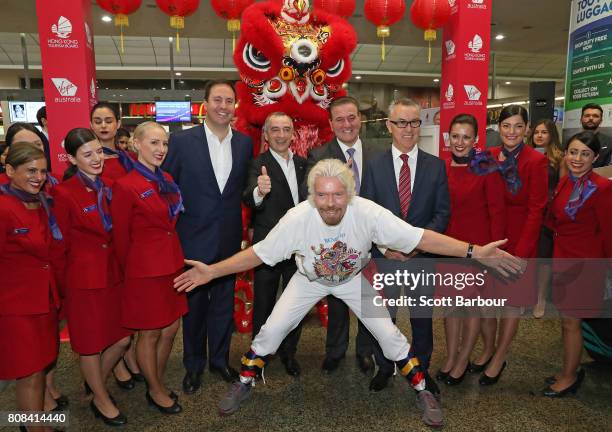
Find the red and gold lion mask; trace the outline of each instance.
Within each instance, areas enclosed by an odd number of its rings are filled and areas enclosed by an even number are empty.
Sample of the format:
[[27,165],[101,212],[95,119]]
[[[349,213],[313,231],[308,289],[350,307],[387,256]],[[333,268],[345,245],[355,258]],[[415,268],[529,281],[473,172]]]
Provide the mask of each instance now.
[[239,103],[237,111],[238,121],[237,127],[251,136],[257,148],[261,138],[261,128],[270,112],[283,111],[294,119],[295,134],[292,150],[303,157],[309,149],[329,140],[332,136],[328,120],[327,108],[333,99],[346,94],[342,86],[351,76],[350,56],[356,45],[356,35],[351,25],[344,19],[317,9],[310,11],[308,0],[273,0],[252,5],[243,12],[241,34],[234,53],[234,60],[242,80],[236,85]]

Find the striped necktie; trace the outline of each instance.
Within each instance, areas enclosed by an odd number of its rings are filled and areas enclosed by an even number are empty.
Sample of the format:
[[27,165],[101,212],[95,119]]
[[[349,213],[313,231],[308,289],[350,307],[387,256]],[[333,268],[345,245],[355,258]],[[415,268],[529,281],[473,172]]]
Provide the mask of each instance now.
[[407,215],[411,200],[411,174],[410,169],[408,163],[408,154],[401,154],[400,157],[402,159],[403,163],[400,169],[399,181],[399,185],[398,189],[400,201],[401,216],[405,219]]

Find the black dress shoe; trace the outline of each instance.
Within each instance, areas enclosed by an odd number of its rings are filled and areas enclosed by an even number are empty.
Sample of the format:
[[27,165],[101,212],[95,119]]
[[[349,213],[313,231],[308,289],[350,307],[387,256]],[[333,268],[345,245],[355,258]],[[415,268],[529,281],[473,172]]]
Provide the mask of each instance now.
[[131,375],[134,380],[138,382],[144,382],[145,380],[144,376],[139,372],[137,373],[133,372],[130,368],[124,357],[122,357],[122,360],[126,369]]
[[113,372],[113,375],[117,385],[122,389],[125,390],[131,390],[135,388],[135,383],[134,379],[130,377],[128,380],[122,381],[117,378]]
[[105,416],[98,408],[95,404],[93,400],[90,403],[90,407],[96,418],[101,418],[103,422],[107,425],[112,426],[121,426],[127,424],[127,419],[121,412],[116,416],[112,418]]
[[147,390],[146,394],[146,398],[149,404],[153,406],[159,410],[162,414],[177,414],[181,412],[182,412],[182,408],[175,399],[173,402],[175,403],[169,407],[165,407],[160,405],[156,403],[152,397],[151,397],[149,392]]
[[446,380],[444,381],[446,385],[451,386],[455,386],[461,384],[465,377],[467,372],[467,365],[466,368],[460,377],[454,377],[449,373]]
[[386,388],[388,384],[389,379],[393,376],[393,372],[386,372],[380,369],[378,372],[370,382],[369,387],[370,392],[379,392]]
[[299,376],[301,372],[301,368],[295,357],[291,356],[285,358],[281,358],[281,362],[282,362],[288,375],[295,377]]
[[357,363],[361,372],[367,375],[371,374],[374,370],[374,363],[371,356],[370,355],[366,356],[357,355],[356,357]]
[[58,398],[54,398],[54,399],[58,406],[59,407],[62,409],[68,407],[69,403],[69,399],[64,395],[60,395]]
[[239,374],[236,370],[229,366],[221,367],[216,367],[210,366],[210,372],[218,375],[225,381],[229,383],[236,382],[239,378]]
[[196,392],[200,388],[201,384],[201,378],[202,374],[200,373],[186,372],[182,383],[183,389],[184,394],[192,394]]
[[483,386],[493,385],[497,383],[507,365],[507,363],[505,360],[502,366],[502,367],[497,375],[493,377],[488,376],[485,372],[483,372],[479,379],[479,383],[482,387]]
[[468,364],[468,372],[473,373],[480,373],[484,372],[484,371],[492,359],[494,357],[492,356],[483,364],[478,364],[470,362]]
[[333,357],[326,356],[323,362],[322,367],[322,372],[327,373],[331,373],[337,369],[343,357],[335,358],[331,358]]
[[435,379],[438,381],[444,382],[448,378],[450,371],[446,372],[445,372],[440,369],[439,369],[435,376]]
[[585,376],[585,371],[582,369],[578,371],[576,379],[573,384],[564,389],[559,391],[553,390],[550,386],[543,390],[542,391],[542,395],[547,397],[556,398],[560,398],[565,396],[570,393],[575,394],[579,388],[583,381]]

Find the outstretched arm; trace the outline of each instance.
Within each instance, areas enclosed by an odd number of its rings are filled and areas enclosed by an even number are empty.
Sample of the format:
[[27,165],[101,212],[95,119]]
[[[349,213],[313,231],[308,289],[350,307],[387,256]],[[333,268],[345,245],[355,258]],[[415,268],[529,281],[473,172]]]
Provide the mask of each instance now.
[[174,287],[179,292],[184,291],[189,292],[201,285],[205,284],[214,279],[230,274],[238,273],[256,267],[264,262],[254,253],[253,246],[238,253],[229,258],[214,264],[207,265],[198,261],[189,260],[185,260],[185,264],[194,266],[174,279]]
[[[471,257],[483,264],[496,270],[504,276],[508,276],[512,273],[522,273],[522,261],[518,258],[500,249],[507,241],[507,239],[492,242],[483,246],[474,245]],[[467,257],[469,244],[430,230],[425,230],[417,248],[430,253],[455,257]]]

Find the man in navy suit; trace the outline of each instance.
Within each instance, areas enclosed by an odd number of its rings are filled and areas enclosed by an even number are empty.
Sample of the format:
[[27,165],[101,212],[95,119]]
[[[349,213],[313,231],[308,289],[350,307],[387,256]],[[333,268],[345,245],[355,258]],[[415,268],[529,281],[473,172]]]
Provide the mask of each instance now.
[[[348,96],[333,100],[329,107],[329,120],[335,138],[322,146],[313,149],[309,152],[307,173],[319,161],[325,159],[337,159],[345,163],[349,163],[355,179],[357,196],[360,194],[360,185],[363,180],[366,160],[373,155],[363,144],[359,136],[361,125],[361,121],[358,101],[352,97]],[[344,302],[330,294],[327,298],[328,306],[328,323],[326,343],[326,356],[323,362],[322,371],[326,373],[330,373],[337,369],[348,348],[350,320],[348,307]],[[356,359],[361,371],[366,374],[370,373],[375,368],[372,360],[374,339],[359,320],[356,341]]]
[[[387,124],[393,140],[391,149],[370,161],[362,187],[361,195],[381,205],[414,226],[444,233],[450,216],[450,199],[444,162],[438,158],[418,149],[421,122],[420,117],[420,105],[409,99],[401,99],[391,104]],[[424,370],[427,371],[433,349],[433,335],[431,315],[431,309],[421,307],[417,309],[411,308],[411,323],[414,353],[419,360]],[[375,346],[375,357],[380,369],[369,385],[372,391],[379,391],[385,388],[394,371],[393,363],[384,358],[379,346]],[[423,256],[415,252],[408,256],[390,249],[380,251],[375,247],[372,254],[374,258],[382,258],[383,254],[390,261],[379,263],[379,271],[392,273],[397,267],[396,262]],[[427,387],[434,393],[439,393],[437,386],[426,371]],[[417,295],[433,295],[433,287],[417,287]],[[400,286],[395,288],[397,292],[385,293],[390,296],[399,295]]]
[[[263,129],[264,135],[270,147],[268,151],[261,154],[250,163],[247,185],[243,195],[244,202],[253,209],[253,244],[263,240],[286,212],[303,200],[299,193],[299,186],[304,180],[306,168],[306,160],[294,154],[290,149],[294,129],[292,118],[282,112],[272,112],[266,119]],[[264,264],[256,267],[254,276],[253,339],[257,335],[274,308],[280,281],[284,290],[297,269],[295,261],[292,257],[272,266]],[[301,330],[301,324],[288,334],[277,351],[287,373],[291,376],[298,377],[302,371],[295,357]]]
[[[177,229],[186,258],[212,263],[233,255],[240,250],[242,235],[241,200],[246,181],[247,167],[252,155],[252,143],[250,138],[230,128],[230,123],[234,114],[236,99],[232,81],[217,80],[208,82],[205,91],[206,120],[203,125],[172,134],[169,141],[169,151],[162,168],[170,173],[180,188],[184,202],[185,212],[178,218]],[[233,325],[234,291],[235,275],[230,275],[201,287],[188,295],[189,312],[183,318],[183,361],[186,372],[183,382],[183,391],[188,394],[194,393],[201,385],[201,376],[206,365],[208,344],[208,360],[210,371],[218,374],[226,381],[236,380],[238,373],[227,364]]]

